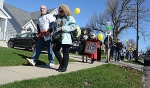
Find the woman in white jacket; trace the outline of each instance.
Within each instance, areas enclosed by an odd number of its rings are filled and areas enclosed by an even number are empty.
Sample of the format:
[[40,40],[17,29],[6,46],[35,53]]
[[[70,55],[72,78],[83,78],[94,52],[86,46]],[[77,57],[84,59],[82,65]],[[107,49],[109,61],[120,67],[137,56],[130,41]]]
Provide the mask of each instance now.
[[[60,65],[58,69],[56,70],[60,72],[65,72],[67,69],[69,58],[69,51],[72,44],[72,40],[71,37],[70,32],[76,29],[75,19],[73,17],[71,11],[70,11],[68,6],[63,4],[59,7],[58,11],[59,9],[59,14],[58,14],[56,22],[57,22],[57,31],[59,31],[60,32],[61,30],[61,37],[59,39],[55,40],[55,44],[54,51],[55,55],[58,60]],[[62,47],[63,57],[61,56],[60,52],[59,52]]]

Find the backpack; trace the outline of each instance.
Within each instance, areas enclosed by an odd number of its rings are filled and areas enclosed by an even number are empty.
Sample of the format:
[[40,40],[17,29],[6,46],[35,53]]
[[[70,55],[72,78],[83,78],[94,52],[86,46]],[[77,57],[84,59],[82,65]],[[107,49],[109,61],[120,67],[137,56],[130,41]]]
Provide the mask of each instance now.
[[70,32],[73,44],[74,43],[78,43],[79,42],[79,38],[81,34],[81,30],[79,26],[77,25],[76,24],[76,29],[75,30]]

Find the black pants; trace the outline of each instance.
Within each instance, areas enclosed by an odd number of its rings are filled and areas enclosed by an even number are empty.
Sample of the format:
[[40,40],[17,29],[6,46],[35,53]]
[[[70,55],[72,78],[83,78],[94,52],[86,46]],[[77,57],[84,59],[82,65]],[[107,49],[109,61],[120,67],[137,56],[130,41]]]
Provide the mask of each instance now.
[[[61,68],[66,68],[67,69],[69,58],[69,52],[71,45],[67,44],[62,44],[61,42],[57,41],[55,42],[54,53],[55,55],[58,60],[59,63]],[[62,56],[60,53],[60,50],[62,47],[63,57]]]
[[97,51],[97,61],[101,61],[101,48],[98,48]]

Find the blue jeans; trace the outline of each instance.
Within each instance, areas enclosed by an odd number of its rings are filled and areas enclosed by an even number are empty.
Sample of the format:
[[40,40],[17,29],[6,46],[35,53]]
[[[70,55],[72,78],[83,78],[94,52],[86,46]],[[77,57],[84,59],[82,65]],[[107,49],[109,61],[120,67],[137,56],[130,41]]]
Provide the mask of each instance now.
[[120,57],[122,52],[122,50],[116,50],[116,57],[115,61],[117,58],[117,61],[120,61]]
[[128,54],[128,60],[131,60],[133,58],[132,54]]
[[45,41],[43,37],[41,37],[38,41],[36,47],[36,48],[32,57],[32,58],[34,61],[35,62],[38,60],[39,56],[40,55],[42,50],[43,50],[44,45],[46,45],[48,50],[48,56],[49,62],[54,64],[54,55],[52,47],[51,40]]
[[115,51],[114,50],[110,50],[110,57],[113,58],[114,58],[114,53]]

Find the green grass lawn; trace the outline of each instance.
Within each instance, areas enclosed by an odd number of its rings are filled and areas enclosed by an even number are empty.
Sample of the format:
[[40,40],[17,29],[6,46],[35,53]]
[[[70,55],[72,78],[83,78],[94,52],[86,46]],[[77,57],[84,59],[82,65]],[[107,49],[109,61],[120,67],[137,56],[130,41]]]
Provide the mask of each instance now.
[[[28,51],[16,49],[1,47],[0,48],[0,66],[12,66],[25,65],[29,65],[26,60],[26,58],[31,58],[31,57],[33,53],[32,51]],[[45,55],[45,53],[42,53],[39,58],[39,59],[36,64],[39,65],[45,65],[50,62],[48,60],[48,55]],[[55,59],[55,64],[58,64],[58,62],[56,58]],[[71,62],[76,61],[71,59],[70,59]]]
[[139,71],[129,68],[123,68],[119,66],[111,64],[107,64],[103,65],[92,68],[69,73],[57,75],[58,76],[52,76],[41,78],[33,79],[29,80],[25,80],[16,82],[3,85],[0,85],[0,88],[143,88],[143,86],[141,82],[143,73]]

